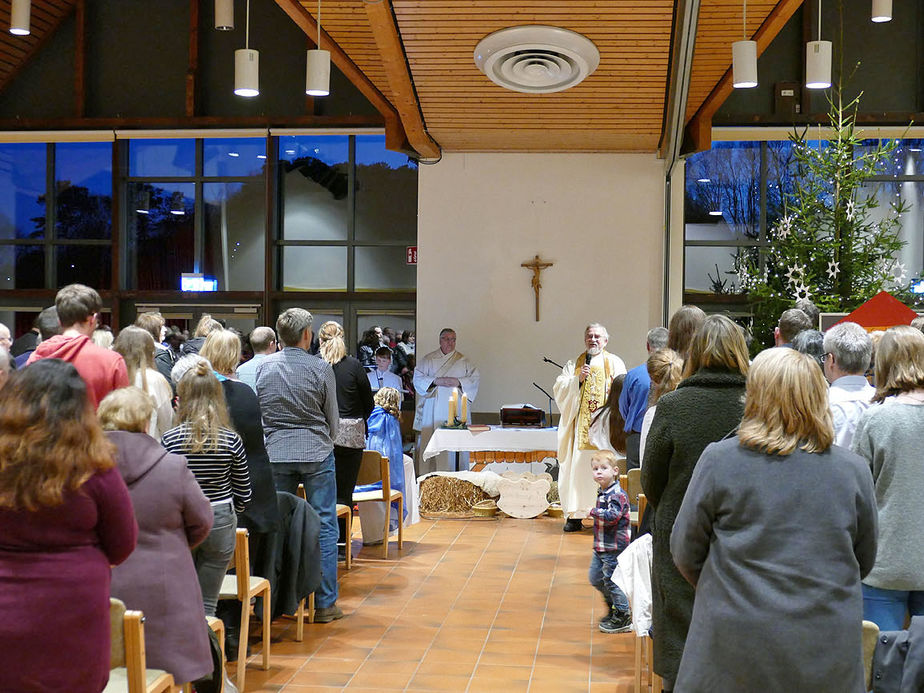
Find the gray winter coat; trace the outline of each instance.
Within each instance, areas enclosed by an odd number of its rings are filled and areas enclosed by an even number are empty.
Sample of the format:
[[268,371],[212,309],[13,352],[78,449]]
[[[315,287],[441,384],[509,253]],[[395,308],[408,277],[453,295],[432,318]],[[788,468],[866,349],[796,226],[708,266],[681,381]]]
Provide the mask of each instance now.
[[862,458],[836,445],[821,453],[794,452],[786,456],[770,455],[743,447],[734,438],[707,447],[697,465],[673,529],[671,545],[676,566],[696,587],[693,614],[675,687],[676,692],[757,691],[796,693],[859,693],[863,690],[861,577],[871,570],[876,556],[877,516],[872,478]]

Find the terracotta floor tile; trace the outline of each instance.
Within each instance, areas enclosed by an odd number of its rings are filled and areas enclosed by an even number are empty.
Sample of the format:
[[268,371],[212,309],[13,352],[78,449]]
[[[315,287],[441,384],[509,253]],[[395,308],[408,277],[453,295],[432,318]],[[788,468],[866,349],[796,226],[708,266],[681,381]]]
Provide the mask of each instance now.
[[307,667],[296,674],[292,679],[291,684],[303,685],[326,686],[346,686],[349,681],[353,676],[353,673],[347,673],[329,672],[312,670],[310,667]]
[[530,680],[533,668],[531,664],[528,666],[513,666],[495,665],[479,662],[474,672],[473,676],[512,681],[522,681],[527,682]]
[[479,661],[479,668],[483,665],[491,665],[517,667],[532,667],[534,663],[535,657],[534,651],[517,651],[511,650],[501,652],[484,650],[481,655]]
[[417,675],[411,681],[408,686],[408,690],[435,691],[467,691],[470,680],[469,676],[422,675]]

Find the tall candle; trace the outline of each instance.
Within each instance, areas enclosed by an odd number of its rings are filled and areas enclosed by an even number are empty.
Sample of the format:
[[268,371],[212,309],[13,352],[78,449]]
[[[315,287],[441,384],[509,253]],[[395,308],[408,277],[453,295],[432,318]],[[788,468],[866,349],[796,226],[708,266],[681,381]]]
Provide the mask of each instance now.
[[448,408],[447,425],[451,426],[454,425],[454,422],[456,414],[456,402],[457,392],[454,388],[453,391],[449,399],[448,404]]
[[467,422],[468,412],[468,400],[467,396],[464,392],[461,397],[461,413],[460,418],[463,423]]

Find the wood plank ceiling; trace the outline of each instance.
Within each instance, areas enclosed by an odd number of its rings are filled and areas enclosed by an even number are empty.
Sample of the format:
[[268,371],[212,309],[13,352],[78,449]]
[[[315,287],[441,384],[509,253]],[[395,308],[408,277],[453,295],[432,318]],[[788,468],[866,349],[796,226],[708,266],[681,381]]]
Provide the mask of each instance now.
[[[667,84],[674,0],[389,0],[416,96],[423,125],[441,149],[452,151],[656,151],[660,141]],[[556,25],[582,34],[594,42],[601,54],[600,67],[583,82],[567,91],[550,94],[521,94],[498,87],[479,71],[473,60],[474,47],[486,35],[503,28],[527,24]],[[741,0],[702,0],[686,113],[688,122],[704,104],[730,69],[732,41],[742,38]],[[322,7],[322,28],[389,101],[397,103],[383,56],[369,17],[374,15],[358,0],[325,0]],[[798,6],[803,0],[749,0],[747,36],[756,35],[778,5]],[[317,5],[311,0],[300,0],[305,12],[314,15]]]
[[0,3],[0,65],[0,92],[8,85],[32,56],[40,50],[44,44],[53,34],[62,21],[74,10],[77,0],[40,0],[32,3],[30,18],[30,34],[25,36],[17,36],[10,34],[7,30],[10,25],[10,2]]

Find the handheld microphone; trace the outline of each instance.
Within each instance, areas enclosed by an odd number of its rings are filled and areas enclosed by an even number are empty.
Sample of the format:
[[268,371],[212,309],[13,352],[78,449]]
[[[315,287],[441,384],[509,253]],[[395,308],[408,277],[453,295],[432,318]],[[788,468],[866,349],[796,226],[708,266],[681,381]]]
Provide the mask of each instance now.
[[590,354],[589,353],[585,353],[585,365],[590,365],[592,358]]

